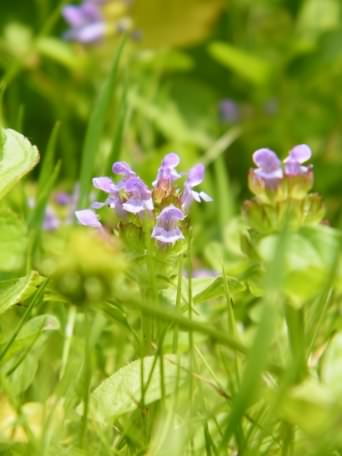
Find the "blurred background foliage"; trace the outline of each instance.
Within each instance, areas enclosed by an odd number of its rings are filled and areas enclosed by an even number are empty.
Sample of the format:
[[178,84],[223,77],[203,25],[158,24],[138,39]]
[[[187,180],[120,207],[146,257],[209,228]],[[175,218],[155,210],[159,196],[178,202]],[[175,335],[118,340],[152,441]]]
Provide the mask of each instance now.
[[[341,158],[342,140],[342,5],[340,0],[195,0],[135,0],[129,10],[136,30],[135,38],[126,42],[121,68],[119,89],[113,99],[100,149],[96,151],[98,173],[102,172],[103,157],[109,154],[117,123],[123,118],[125,123],[123,157],[143,166],[142,173],[150,179],[149,171],[166,150],[179,150],[186,166],[199,158],[209,164],[222,154],[229,178],[219,189],[228,191],[234,198],[224,195],[223,202],[240,201],[247,195],[247,174],[253,150],[264,146],[272,148],[282,156],[295,144],[306,143],[312,146],[316,171],[316,190],[323,193],[328,205],[328,219],[334,224],[338,223],[342,164]],[[0,67],[2,106],[1,120],[5,125],[22,130],[43,154],[56,121],[62,122],[57,147],[61,163],[60,182],[70,186],[79,177],[79,164],[87,121],[94,105],[94,101],[111,66],[119,37],[112,37],[100,43],[86,47],[63,41],[63,34],[67,28],[59,12],[66,1],[48,0],[11,0],[0,5]],[[226,215],[237,210],[231,203]],[[223,100],[232,108],[224,110]]]

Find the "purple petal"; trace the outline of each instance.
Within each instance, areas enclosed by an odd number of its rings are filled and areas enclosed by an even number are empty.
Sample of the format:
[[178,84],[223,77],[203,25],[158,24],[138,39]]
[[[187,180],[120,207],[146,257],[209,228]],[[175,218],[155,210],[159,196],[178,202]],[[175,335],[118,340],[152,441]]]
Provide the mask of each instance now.
[[198,185],[203,181],[204,177],[205,168],[203,164],[198,164],[193,167],[190,170],[188,174],[187,182],[190,187],[194,187]]
[[141,200],[135,199],[131,199],[126,202],[122,204],[122,206],[124,209],[126,211],[133,214],[137,214],[145,210],[146,208],[144,202]]
[[152,234],[152,238],[153,238],[162,243],[167,244],[173,244],[179,240],[183,240],[184,236],[179,228],[175,228],[170,230],[167,230],[162,227],[156,226],[153,230]]
[[162,166],[165,167],[173,168],[179,165],[180,161],[180,160],[179,156],[175,153],[168,153],[164,158],[162,162]]
[[101,228],[102,226],[99,220],[98,219],[97,214],[93,211],[89,209],[83,209],[85,210],[80,210],[75,212],[75,214],[80,224],[91,227],[96,228]]
[[82,43],[90,43],[95,42],[103,38],[105,34],[106,28],[105,24],[102,22],[97,22],[85,26],[77,30],[70,34],[70,38],[78,41]]
[[275,172],[281,169],[281,162],[275,153],[271,150],[266,148],[262,148],[254,152],[253,156],[253,160],[258,167],[266,174]]
[[106,177],[95,177],[97,178],[93,178],[92,182],[94,187],[107,193],[110,193],[115,190],[115,186],[110,178]]
[[178,208],[173,205],[169,205],[163,209],[157,218],[158,223],[162,224],[164,223],[177,222],[184,219],[185,217],[184,213]]
[[62,10],[62,14],[64,18],[71,26],[75,28],[79,28],[83,26],[84,24],[84,16],[82,11],[80,7],[71,5],[67,5],[69,6],[65,6]]
[[115,162],[112,167],[112,170],[114,174],[123,175],[121,176],[127,177],[132,176],[136,176],[136,173],[133,171],[132,170],[128,163],[121,161],[117,162]]
[[286,163],[289,161],[294,161],[299,163],[303,163],[307,161],[311,158],[312,154],[312,152],[309,146],[305,144],[301,144],[296,146],[291,149],[289,153],[287,158],[283,161]]

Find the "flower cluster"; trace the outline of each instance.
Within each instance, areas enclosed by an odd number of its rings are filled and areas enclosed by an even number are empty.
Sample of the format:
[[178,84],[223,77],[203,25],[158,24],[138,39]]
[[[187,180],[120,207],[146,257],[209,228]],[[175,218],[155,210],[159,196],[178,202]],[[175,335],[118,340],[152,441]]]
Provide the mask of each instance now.
[[151,237],[163,245],[171,245],[180,240],[184,239],[181,224],[185,220],[193,201],[202,202],[212,201],[211,197],[203,192],[194,189],[201,184],[204,178],[204,165],[198,164],[191,168],[185,176],[185,180],[182,189],[175,183],[184,176],[176,170],[180,162],[179,156],[175,153],[169,153],[164,157],[155,179],[150,189],[145,183],[131,168],[126,162],[121,161],[113,163],[112,172],[120,178],[115,184],[110,177],[94,177],[93,182],[93,187],[106,193],[107,197],[104,202],[94,202],[91,209],[87,209],[76,211],[76,217],[81,224],[95,228],[103,229],[102,225],[95,211],[104,207],[112,208],[118,220],[123,227],[131,223],[142,228],[146,225],[146,221],[152,222]]
[[107,36],[126,31],[132,29],[132,21],[128,14],[130,0],[84,0],[80,5],[68,5],[64,7],[62,13],[65,20],[69,24],[70,28],[65,34],[66,39],[79,42],[83,44],[87,44],[96,42]]
[[249,177],[249,188],[256,195],[254,199],[245,202],[244,209],[251,225],[260,232],[268,232],[279,228],[287,217],[294,226],[300,226],[304,224],[318,222],[323,218],[324,210],[319,195],[309,193],[313,185],[313,165],[306,165],[312,154],[310,147],[303,143],[292,148],[282,162],[272,150],[265,148],[254,151],[253,158],[256,168],[250,170]]
[[267,201],[277,199],[284,199],[290,196],[294,198],[300,198],[311,189],[313,182],[313,170],[312,165],[307,166],[303,165],[311,158],[312,154],[310,147],[304,144],[300,144],[291,149],[288,155],[282,163],[278,157],[272,150],[265,148],[260,149],[254,152],[253,156],[253,160],[258,168],[250,170],[249,179],[249,185],[252,192],[259,198]]

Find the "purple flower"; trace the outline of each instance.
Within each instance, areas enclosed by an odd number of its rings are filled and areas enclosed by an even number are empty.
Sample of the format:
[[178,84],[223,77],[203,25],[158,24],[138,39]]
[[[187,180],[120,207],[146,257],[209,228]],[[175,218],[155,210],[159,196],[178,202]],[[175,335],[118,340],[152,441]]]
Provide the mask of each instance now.
[[184,213],[178,208],[173,205],[169,205],[163,209],[157,218],[157,222],[154,228],[152,233],[152,237],[161,243],[166,244],[174,244],[176,241],[184,239],[184,235],[183,234],[178,226],[179,222],[183,220],[185,217]]
[[117,162],[113,164],[112,172],[121,176],[122,176],[122,180],[117,184],[113,183],[109,177],[97,177],[93,179],[93,183],[94,187],[109,194],[108,198],[103,203],[95,202],[91,205],[93,209],[98,209],[106,205],[116,210],[119,216],[125,216],[127,213],[138,214],[144,211],[152,211],[153,209],[152,193],[145,184],[130,167],[126,162]]
[[44,216],[43,225],[43,229],[47,231],[53,231],[59,228],[60,224],[60,221],[51,207],[47,206]]
[[62,13],[64,18],[71,28],[65,35],[66,39],[77,41],[84,43],[91,43],[99,40],[104,36],[106,28],[103,18],[98,6],[101,2],[93,0],[85,0],[80,6],[72,5],[68,5],[64,7]]
[[66,192],[60,191],[61,192],[57,192],[54,196],[54,202],[61,206],[66,206],[70,205],[74,203],[74,199],[73,196]]
[[152,199],[152,193],[141,179],[137,176],[133,176],[123,181],[120,186],[119,192],[124,195],[125,202],[123,202],[122,206],[124,210],[130,213],[136,214],[140,213],[144,211],[152,211],[154,207]]
[[212,198],[204,192],[198,192],[192,189],[202,183],[204,176],[205,168],[203,164],[198,164],[191,168],[188,174],[187,180],[184,185],[184,190],[181,198],[182,206],[182,211],[187,212],[193,200],[200,202],[202,201],[207,202],[211,202]]
[[94,228],[102,228],[102,226],[99,220],[98,219],[97,214],[93,211],[89,209],[83,209],[85,210],[80,210],[75,212],[75,214],[80,224]]
[[239,121],[240,117],[240,110],[238,105],[233,100],[227,99],[223,99],[219,104],[219,116],[222,122],[228,122],[233,123]]
[[310,169],[310,167],[301,165],[311,158],[312,154],[311,150],[309,146],[305,144],[301,144],[296,146],[289,151],[288,157],[284,160],[285,170],[285,174],[291,176],[296,176],[306,174]]
[[253,159],[254,163],[259,167],[253,170],[253,174],[259,178],[265,183],[266,187],[272,188],[276,186],[279,180],[283,177],[283,173],[282,169],[281,162],[275,153],[271,150],[266,148],[256,150],[253,155]]
[[161,200],[164,198],[169,196],[172,192],[173,186],[173,182],[182,176],[176,171],[176,167],[180,164],[180,160],[179,156],[175,153],[168,153],[164,158],[158,171],[157,177],[152,184],[154,188],[155,194],[157,200]]

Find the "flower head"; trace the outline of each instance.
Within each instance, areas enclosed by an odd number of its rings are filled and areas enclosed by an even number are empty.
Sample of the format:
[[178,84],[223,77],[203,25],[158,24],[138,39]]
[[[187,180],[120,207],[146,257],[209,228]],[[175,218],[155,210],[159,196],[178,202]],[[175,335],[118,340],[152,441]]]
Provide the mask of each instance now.
[[163,209],[157,218],[157,222],[152,232],[152,237],[161,243],[166,244],[174,244],[176,241],[184,239],[184,235],[178,226],[179,222],[183,220],[185,217],[184,213],[178,208],[173,205],[169,205]]
[[[94,201],[91,206],[93,208],[75,212],[76,216],[81,224],[97,228],[102,227],[94,211],[105,206],[112,208],[119,218],[118,228],[121,232],[124,239],[132,245],[132,238],[137,245],[145,238],[141,234],[154,223],[154,229],[148,234],[160,244],[168,244],[172,245],[177,241],[185,238],[179,226],[180,222],[186,217],[186,212],[189,208],[193,200],[198,201],[212,201],[211,197],[203,192],[194,191],[194,187],[202,183],[204,176],[204,165],[198,164],[191,168],[188,174],[182,191],[175,183],[182,175],[176,169],[180,162],[179,156],[175,153],[169,153],[164,158],[158,171],[157,176],[152,185],[152,191],[132,169],[129,164],[123,161],[115,162],[112,167],[113,173],[120,177],[116,183],[110,177],[93,177],[93,187],[108,194],[104,202]],[[142,214],[148,214],[147,218],[143,220]]]
[[191,205],[193,200],[200,202],[204,201],[205,202],[211,202],[212,198],[204,192],[198,192],[192,189],[202,183],[204,176],[205,168],[203,164],[198,164],[191,168],[188,174],[187,180],[184,185],[184,189],[181,200],[182,200],[182,211],[187,212]]
[[70,30],[65,33],[65,38],[83,43],[90,43],[98,41],[104,36],[106,28],[99,6],[101,2],[93,0],[85,0],[80,6],[72,5],[68,5],[64,7],[62,13],[64,18],[70,26]]
[[284,160],[285,174],[289,176],[297,176],[302,175],[307,173],[311,168],[307,166],[302,165],[311,158],[312,154],[311,150],[309,146],[305,144],[301,144],[294,147],[289,151],[288,157]]
[[120,216],[124,216],[128,213],[137,214],[147,211],[152,211],[153,209],[152,193],[141,179],[130,167],[126,162],[114,162],[112,169],[114,173],[122,177],[121,181],[116,184],[108,177],[97,177],[93,179],[93,183],[94,187],[109,194],[109,195],[105,202],[103,203],[96,202],[92,204],[93,209],[98,209],[106,205],[116,210],[117,214]]

